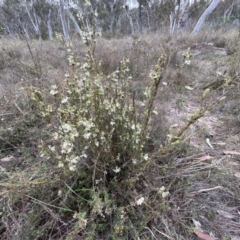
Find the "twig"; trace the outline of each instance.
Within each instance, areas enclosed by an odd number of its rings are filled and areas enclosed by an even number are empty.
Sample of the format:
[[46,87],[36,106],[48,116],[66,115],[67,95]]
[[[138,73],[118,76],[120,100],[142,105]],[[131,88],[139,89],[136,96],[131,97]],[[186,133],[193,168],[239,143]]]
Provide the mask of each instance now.
[[24,113],[16,103],[14,103],[15,106],[19,111],[22,115],[26,115]]
[[16,113],[3,113],[5,114],[0,114],[0,117],[11,115],[14,115]]
[[164,233],[160,231],[154,227],[153,227],[155,231],[156,231],[166,237],[171,240],[173,240],[175,239],[171,237]]
[[197,191],[191,192],[188,194],[186,195],[190,196],[193,196],[199,193],[206,192],[218,189],[222,189],[224,187],[220,186],[216,186],[216,187],[204,189],[201,189]]
[[4,139],[0,136],[0,139],[8,144],[14,148],[18,150],[16,151],[20,151],[17,147],[11,144],[11,143]]

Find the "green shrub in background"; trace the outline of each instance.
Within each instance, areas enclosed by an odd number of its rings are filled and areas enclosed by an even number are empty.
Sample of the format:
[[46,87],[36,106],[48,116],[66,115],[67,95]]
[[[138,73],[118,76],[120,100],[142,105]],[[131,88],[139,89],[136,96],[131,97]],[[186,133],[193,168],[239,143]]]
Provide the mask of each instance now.
[[[151,72],[152,85],[144,91],[145,100],[141,103],[142,107],[136,107],[134,93],[131,93],[131,78],[128,60],[123,60],[118,69],[107,76],[101,75],[101,67],[94,57],[94,44],[97,34],[92,30],[91,35],[85,34],[86,38],[85,42],[88,48],[83,64],[80,64],[72,48],[71,44],[67,44],[70,68],[61,87],[55,85],[51,87],[50,93],[46,96],[38,89],[32,87],[31,96],[40,115],[46,119],[51,125],[50,142],[41,144],[41,159],[51,162],[59,167],[61,176],[68,180],[71,190],[67,193],[74,196],[76,205],[74,209],[75,226],[73,232],[68,236],[73,236],[80,232],[87,239],[91,239],[99,234],[103,236],[110,236],[114,239],[137,237],[149,221],[149,213],[148,202],[149,196],[142,194],[142,189],[136,190],[136,185],[141,179],[144,174],[145,167],[151,160],[150,156],[144,150],[149,134],[150,119],[153,111],[153,102],[162,76],[165,60],[164,54]],[[168,193],[161,188],[158,194],[165,198]],[[59,188],[62,198],[71,198],[62,193]],[[72,208],[64,201],[65,207]],[[74,183],[70,181],[74,178]]]

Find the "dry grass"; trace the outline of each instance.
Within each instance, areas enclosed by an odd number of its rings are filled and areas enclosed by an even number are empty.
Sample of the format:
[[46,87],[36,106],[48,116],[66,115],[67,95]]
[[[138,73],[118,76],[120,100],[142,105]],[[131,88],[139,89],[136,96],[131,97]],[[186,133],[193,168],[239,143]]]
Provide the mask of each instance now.
[[[98,39],[95,55],[101,61],[103,74],[107,75],[117,68],[122,58],[130,58],[130,68],[133,78],[132,91],[136,91],[137,102],[143,98],[142,90],[149,84],[149,71],[164,50],[168,56],[168,62],[163,81],[159,91],[154,104],[158,112],[152,119],[152,128],[149,142],[145,148],[153,157],[153,162],[145,167],[148,175],[140,179],[136,190],[144,194],[165,185],[170,194],[164,203],[153,194],[152,205],[148,206],[149,212],[145,219],[151,219],[141,232],[140,239],[196,239],[194,232],[198,221],[201,225],[201,231],[215,239],[233,239],[240,236],[239,212],[240,200],[238,145],[240,141],[239,122],[239,48],[238,32],[234,29],[226,30],[204,30],[194,38],[190,38],[188,33],[182,33],[170,36],[150,33],[135,39],[128,37],[120,39]],[[28,97],[27,90],[30,85],[47,91],[52,84],[61,85],[68,67],[66,49],[58,42],[46,42],[14,40],[2,38],[0,44],[1,61],[0,66],[0,116],[1,120],[0,133],[0,186],[1,190],[0,205],[2,209],[0,229],[1,239],[66,239],[66,235],[73,231],[77,221],[73,217],[76,210],[74,198],[69,201],[73,204],[65,208],[57,206],[64,206],[59,200],[58,192],[60,188],[67,197],[71,188],[71,180],[59,175],[58,169],[53,167],[51,161],[42,161],[39,156],[38,147],[41,140],[48,142],[48,126],[42,122]],[[188,129],[185,137],[192,136],[163,154],[158,153],[159,145],[166,145],[170,135],[174,135],[194,112],[199,108],[204,86],[210,82],[218,80],[218,72],[225,73],[233,79],[228,88],[214,89],[208,101],[212,103],[224,95],[227,97],[223,104],[218,106]],[[73,44],[80,61],[84,56],[84,45],[74,39]],[[192,57],[191,65],[182,67],[184,60],[182,55],[190,46]],[[207,145],[206,138],[210,139],[214,149]],[[235,154],[223,154],[227,150],[235,151]],[[160,212],[153,212],[156,208]]]

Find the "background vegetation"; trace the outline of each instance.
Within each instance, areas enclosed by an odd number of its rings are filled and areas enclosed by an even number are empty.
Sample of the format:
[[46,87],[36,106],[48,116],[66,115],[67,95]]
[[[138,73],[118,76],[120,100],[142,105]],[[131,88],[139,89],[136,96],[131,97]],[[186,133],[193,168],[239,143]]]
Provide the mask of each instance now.
[[[18,25],[14,33],[4,32],[0,42],[0,122],[0,221],[0,239],[238,239],[240,226],[239,149],[239,31],[231,22],[221,22],[218,11],[214,13],[198,35],[190,36],[190,29],[171,31],[169,26],[159,32],[147,32],[143,16],[143,33],[130,36],[131,28],[125,34],[117,23],[113,31],[106,30],[99,37],[99,23],[109,25],[105,20],[111,16],[106,14],[104,22],[99,21],[102,12],[94,13],[93,4],[82,6],[82,14],[74,15],[81,27],[82,40],[71,34],[71,23],[68,29],[70,42],[66,37],[61,25],[53,31],[53,40],[48,33],[46,39],[35,35],[19,33],[19,27],[25,20]],[[33,12],[36,2],[31,5],[15,5],[27,7]],[[140,28],[135,21],[134,33]],[[7,0],[3,7],[12,3]],[[13,11],[10,7],[5,9]]]

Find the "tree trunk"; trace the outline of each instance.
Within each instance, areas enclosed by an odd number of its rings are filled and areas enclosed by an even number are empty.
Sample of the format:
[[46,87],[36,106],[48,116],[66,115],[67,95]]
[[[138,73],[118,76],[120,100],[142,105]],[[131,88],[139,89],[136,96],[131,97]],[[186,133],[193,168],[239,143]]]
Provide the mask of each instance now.
[[73,15],[70,11],[69,8],[67,11],[69,16],[73,23],[76,31],[77,31],[82,39],[83,39],[83,36],[82,31],[79,25]]
[[132,17],[129,11],[129,8],[126,4],[125,8],[126,12],[126,15],[129,20],[131,32],[131,35],[135,34],[134,33],[134,26],[133,22]]
[[53,40],[53,32],[51,24],[51,16],[52,12],[50,8],[49,10],[47,22],[47,26],[49,38],[51,40]]
[[211,3],[201,16],[198,21],[191,34],[193,36],[197,34],[199,32],[203,25],[207,17],[214,11],[218,4],[219,4],[220,0],[213,0]]
[[69,33],[68,31],[66,19],[64,9],[64,5],[63,0],[60,0],[60,15],[62,26],[63,32],[65,39],[65,40],[69,41],[70,39]]
[[146,7],[147,21],[148,25],[148,29],[150,29],[150,18],[149,9],[150,8]]
[[140,0],[139,2],[138,17],[138,21],[139,33],[142,33],[142,1]]
[[25,27],[23,23],[22,25],[23,31],[24,31],[25,37],[29,39],[30,37],[28,30],[26,26]]
[[108,28],[110,28],[110,32],[113,33],[114,26],[115,18],[113,13],[111,11],[111,13],[110,27]]
[[224,11],[224,15],[223,19],[224,17],[224,22],[228,20],[229,20],[230,17],[232,13],[234,6],[235,4],[236,6],[237,2],[236,0],[234,1],[233,1],[231,5]]
[[25,8],[28,15],[31,23],[33,27],[35,34],[39,37],[41,36],[40,32],[39,21],[35,11],[34,9],[33,14],[34,18],[32,17],[29,10],[27,5],[25,5]]
[[180,13],[178,17],[178,28],[186,28],[188,26],[189,14],[189,2],[188,0],[186,1],[187,0],[183,1],[182,2],[180,6]]
[[169,17],[170,23],[170,33],[172,34],[176,30],[178,26],[178,22],[180,10],[180,0],[175,0],[174,3],[174,9],[171,13]]

